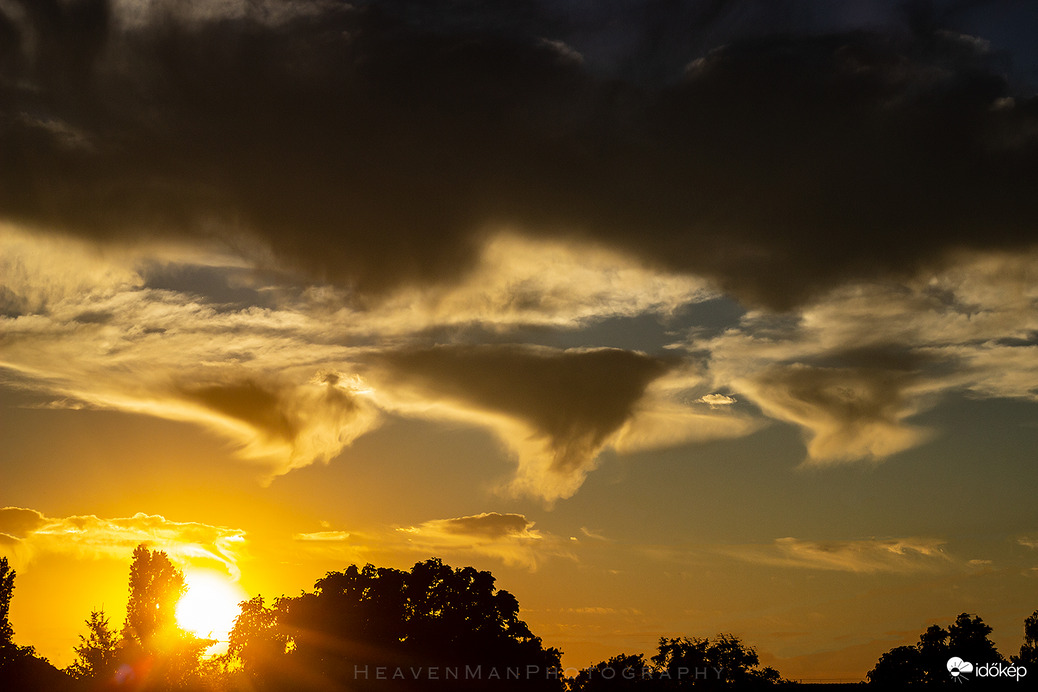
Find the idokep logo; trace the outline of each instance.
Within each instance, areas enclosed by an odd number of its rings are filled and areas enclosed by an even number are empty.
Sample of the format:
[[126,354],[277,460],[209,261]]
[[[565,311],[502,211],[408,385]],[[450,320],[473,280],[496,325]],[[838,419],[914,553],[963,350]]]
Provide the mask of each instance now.
[[967,662],[960,658],[956,657],[951,657],[947,663],[947,668],[953,679],[960,682],[968,678],[968,674],[973,672],[974,668],[972,663]]
[[1000,662],[975,665],[958,657],[951,657],[947,663],[947,668],[952,678],[957,682],[962,682],[969,679],[969,673],[978,678],[1014,678],[1018,682],[1027,675],[1027,667],[1020,665],[1007,665]]

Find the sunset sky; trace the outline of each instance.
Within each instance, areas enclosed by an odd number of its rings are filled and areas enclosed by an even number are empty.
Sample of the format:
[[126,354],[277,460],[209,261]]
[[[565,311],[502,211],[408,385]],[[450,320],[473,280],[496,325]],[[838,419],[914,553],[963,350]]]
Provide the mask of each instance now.
[[93,607],[122,623],[131,550],[146,541],[187,569],[218,569],[252,595],[296,595],[326,573],[354,563],[405,568],[430,556],[491,571],[518,599],[529,626],[572,667],[654,649],[658,636],[738,634],[787,678],[861,678],[886,651],[965,611],[983,616],[1003,654],[1018,652],[1024,620],[1038,605],[1038,3],[1009,1],[777,0],[355,0],[0,0],[0,508],[0,548],[18,572],[11,616],[17,639],[63,667]]

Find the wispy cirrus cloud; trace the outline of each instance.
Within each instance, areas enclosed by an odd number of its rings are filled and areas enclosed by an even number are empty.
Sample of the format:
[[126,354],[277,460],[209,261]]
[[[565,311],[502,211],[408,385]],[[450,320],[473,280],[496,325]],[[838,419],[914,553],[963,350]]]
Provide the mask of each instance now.
[[294,535],[293,538],[298,541],[320,543],[339,543],[347,541],[353,537],[350,532],[339,530],[328,530],[319,532],[299,533]]
[[721,549],[722,553],[744,561],[771,566],[866,573],[879,573],[883,572],[906,573],[944,569],[955,563],[943,548],[947,541],[930,538],[880,538],[819,541],[785,537],[777,539],[772,544],[736,546]]
[[334,557],[338,560],[366,561],[374,554],[392,554],[397,560],[401,554],[441,557],[449,561],[470,561],[477,558],[491,558],[512,566],[519,566],[535,572],[545,561],[559,557],[574,559],[567,541],[535,527],[535,522],[518,513],[485,512],[479,514],[424,521],[416,525],[369,527],[363,530],[346,530],[330,529],[293,535],[293,541],[308,553]]

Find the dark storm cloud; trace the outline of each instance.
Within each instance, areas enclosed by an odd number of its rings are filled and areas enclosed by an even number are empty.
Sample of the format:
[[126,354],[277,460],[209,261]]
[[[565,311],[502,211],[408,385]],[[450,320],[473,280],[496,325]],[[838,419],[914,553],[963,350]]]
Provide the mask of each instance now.
[[375,358],[388,369],[388,377],[403,386],[416,388],[426,397],[457,401],[479,410],[496,412],[520,420],[547,438],[552,455],[549,471],[565,475],[586,469],[609,436],[615,432],[633,415],[635,406],[651,382],[666,372],[668,366],[659,360],[632,352],[616,350],[574,351],[552,351],[510,346],[463,347],[459,346],[385,353]]
[[758,3],[643,3],[628,34],[609,33],[606,13],[518,1],[504,3],[300,2],[274,13],[266,3],[246,3],[226,16],[201,17],[173,6],[130,20],[101,0],[5,3],[0,54],[0,214],[9,219],[115,239],[147,233],[220,237],[252,253],[251,237],[260,237],[282,266],[378,293],[406,284],[450,283],[472,265],[486,234],[503,225],[531,234],[569,235],[624,249],[660,266],[709,276],[741,300],[786,308],[849,279],[906,273],[957,247],[1017,247],[1034,243],[1038,174],[1038,108],[1034,100],[1011,100],[1001,64],[980,42],[947,31],[933,11],[874,11],[869,22],[826,17],[793,20],[783,38],[761,36],[767,14]]

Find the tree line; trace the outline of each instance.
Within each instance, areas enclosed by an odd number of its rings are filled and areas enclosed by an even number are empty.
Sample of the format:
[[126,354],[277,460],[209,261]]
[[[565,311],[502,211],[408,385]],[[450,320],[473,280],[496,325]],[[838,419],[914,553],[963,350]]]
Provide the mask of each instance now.
[[[655,655],[621,654],[581,670],[562,669],[560,650],[545,645],[519,616],[519,603],[511,593],[496,588],[493,574],[470,567],[453,568],[436,558],[417,563],[409,571],[354,565],[318,579],[312,591],[267,602],[261,595],[242,602],[224,654],[205,656],[213,642],[180,629],[175,618],[175,605],[186,590],[185,577],[164,552],[141,545],[132,552],[126,620],[116,629],[102,610],[90,612],[72,664],[59,672],[30,647],[15,646],[8,614],[16,576],[5,558],[0,558],[0,689],[90,692],[97,690],[131,690],[135,692],[276,692],[320,690],[437,691],[528,690],[535,692],[603,692],[774,688],[793,685],[772,668],[761,666],[756,650],[735,636],[660,638]],[[953,675],[948,660],[1030,667],[1038,680],[1038,611],[1025,620],[1025,638],[1018,657],[1002,658],[989,638],[992,629],[978,617],[963,613],[948,627],[930,626],[915,645],[896,647],[881,656],[867,676],[870,686],[883,689],[954,684],[971,677],[964,667]]]

